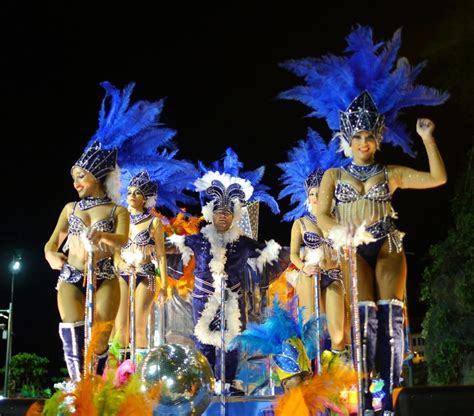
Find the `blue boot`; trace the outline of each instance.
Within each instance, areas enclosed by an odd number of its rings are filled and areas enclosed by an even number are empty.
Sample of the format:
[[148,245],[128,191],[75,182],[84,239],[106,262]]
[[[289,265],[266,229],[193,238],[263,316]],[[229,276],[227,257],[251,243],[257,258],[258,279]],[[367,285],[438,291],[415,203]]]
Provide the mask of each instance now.
[[[372,395],[369,390],[372,379],[372,373],[374,369],[377,335],[377,310],[375,302],[371,301],[363,301],[358,303],[361,335],[361,345],[362,371],[365,376],[363,385],[364,401],[364,411],[368,411],[365,413],[370,415],[373,410],[372,401]],[[352,357],[356,357],[354,353]]]
[[382,400],[383,411],[388,413],[393,410],[392,399],[392,392],[394,388],[399,386],[401,381],[401,374],[403,359],[403,303],[395,298],[390,300],[381,300],[377,302],[378,308],[377,314],[378,324],[378,342],[377,349],[378,363],[381,377],[384,382],[383,392],[386,394]]
[[106,351],[99,355],[95,354],[96,372],[97,375],[102,375],[104,372],[108,359],[108,349],[107,347]]
[[78,321],[80,322],[68,323],[59,323],[59,334],[63,344],[64,357],[70,378],[72,382],[78,382],[83,374],[84,351],[84,338],[85,332],[84,321]]

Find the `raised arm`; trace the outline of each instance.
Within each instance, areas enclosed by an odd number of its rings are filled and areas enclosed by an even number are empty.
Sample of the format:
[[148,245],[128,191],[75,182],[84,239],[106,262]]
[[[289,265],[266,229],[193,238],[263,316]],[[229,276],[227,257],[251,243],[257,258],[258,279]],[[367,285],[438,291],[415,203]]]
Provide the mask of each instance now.
[[324,173],[319,190],[318,203],[316,209],[316,215],[319,227],[323,230],[323,232],[327,235],[332,228],[338,224],[331,214],[332,208],[332,202],[334,198],[334,194],[336,181],[337,169],[329,169]]
[[68,232],[68,214],[70,210],[71,203],[65,206],[61,212],[55,228],[49,240],[45,245],[44,249],[45,257],[48,262],[50,266],[53,270],[60,270],[64,264],[67,260],[67,257],[62,253],[58,252],[59,247],[62,242],[66,237]]
[[444,163],[437,147],[433,134],[435,126],[431,120],[427,119],[418,119],[416,127],[417,132],[422,139],[426,149],[429,163],[429,172],[418,171],[407,167],[397,166],[389,166],[389,175],[392,192],[397,188],[408,189],[406,188],[419,189],[424,189],[433,188],[445,184],[447,180],[447,175]]

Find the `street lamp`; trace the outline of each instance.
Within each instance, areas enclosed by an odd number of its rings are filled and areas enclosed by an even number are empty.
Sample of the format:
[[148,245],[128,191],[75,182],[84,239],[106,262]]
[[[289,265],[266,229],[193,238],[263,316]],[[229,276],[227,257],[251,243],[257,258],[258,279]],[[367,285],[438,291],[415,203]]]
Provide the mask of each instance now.
[[11,297],[9,307],[9,309],[0,311],[8,314],[7,342],[5,365],[4,386],[4,390],[3,395],[5,398],[9,396],[9,391],[8,387],[9,383],[9,376],[12,348],[12,340],[13,318],[14,285],[15,275],[19,273],[21,269],[21,255],[15,254],[11,262],[9,267],[11,275]]

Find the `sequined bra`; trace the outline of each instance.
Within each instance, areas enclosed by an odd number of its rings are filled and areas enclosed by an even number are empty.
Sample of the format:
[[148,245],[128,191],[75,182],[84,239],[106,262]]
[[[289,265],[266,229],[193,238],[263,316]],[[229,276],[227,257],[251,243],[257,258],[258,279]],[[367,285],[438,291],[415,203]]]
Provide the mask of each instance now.
[[[83,232],[87,230],[88,226],[84,222],[79,216],[75,215],[75,210],[77,205],[77,201],[74,205],[73,210],[68,219],[69,229],[69,234],[73,236],[80,236]],[[97,230],[101,232],[113,232],[115,228],[115,220],[114,215],[117,207],[118,206],[114,205],[109,216],[106,218],[98,221],[91,225],[90,227]]]
[[130,248],[132,244],[136,246],[142,247],[150,245],[154,246],[155,242],[152,236],[151,229],[153,224],[153,220],[151,220],[149,226],[145,229],[139,232],[131,239],[129,237],[127,244],[122,248],[126,249]]
[[305,246],[312,249],[316,249],[318,248],[325,243],[326,243],[326,240],[321,236],[317,233],[309,231],[306,230],[306,226],[302,218],[300,218],[300,222],[301,226],[303,229],[303,237],[302,235],[303,242]]
[[350,183],[341,181],[341,169],[338,169],[338,176],[335,188],[336,205],[354,202],[362,199],[382,203],[391,201],[391,194],[389,189],[388,174],[386,167],[384,167],[384,181],[375,184],[363,195],[352,185]]

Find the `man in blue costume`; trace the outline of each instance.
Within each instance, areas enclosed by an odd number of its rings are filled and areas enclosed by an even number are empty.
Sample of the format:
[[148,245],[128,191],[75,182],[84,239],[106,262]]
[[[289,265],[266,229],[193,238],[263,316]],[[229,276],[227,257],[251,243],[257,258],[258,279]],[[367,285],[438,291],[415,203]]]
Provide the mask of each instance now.
[[[245,328],[245,313],[242,292],[243,273],[248,260],[252,258],[256,259],[256,267],[261,272],[266,264],[273,264],[278,258],[280,247],[273,239],[266,243],[260,243],[246,236],[239,224],[242,206],[251,198],[254,188],[248,180],[215,171],[210,171],[195,182],[196,191],[205,192],[208,199],[202,210],[203,216],[209,224],[203,227],[198,234],[187,236],[173,236],[169,239],[176,245],[182,254],[184,263],[187,264],[191,256],[195,256],[195,284],[191,294],[193,314],[195,344],[197,349],[205,355],[218,378],[220,373],[220,349],[223,343],[226,351],[231,340]],[[225,383],[230,385],[229,394],[234,395],[244,393],[234,385],[239,358],[238,350],[225,352]],[[224,339],[221,338],[220,321],[221,283],[224,278],[225,284],[225,323]]]

